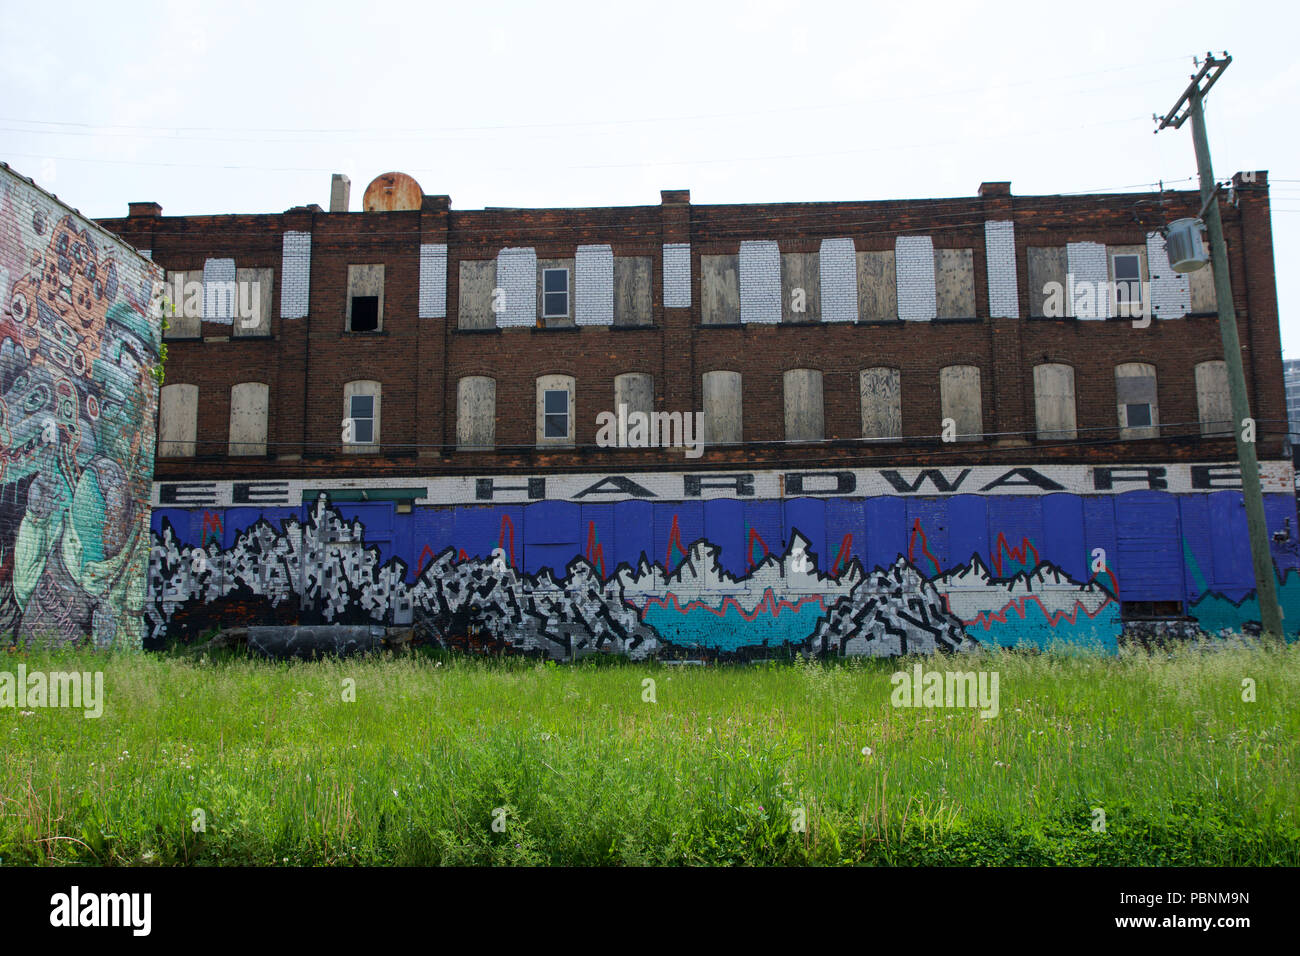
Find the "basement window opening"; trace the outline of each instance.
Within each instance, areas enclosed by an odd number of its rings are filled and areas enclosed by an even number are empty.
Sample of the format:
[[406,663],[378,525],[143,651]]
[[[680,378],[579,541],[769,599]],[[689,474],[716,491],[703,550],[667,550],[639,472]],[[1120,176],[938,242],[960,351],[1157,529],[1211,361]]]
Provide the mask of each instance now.
[[1121,615],[1123,620],[1159,620],[1183,618],[1184,614],[1183,602],[1179,600],[1167,600],[1163,601],[1121,601]]

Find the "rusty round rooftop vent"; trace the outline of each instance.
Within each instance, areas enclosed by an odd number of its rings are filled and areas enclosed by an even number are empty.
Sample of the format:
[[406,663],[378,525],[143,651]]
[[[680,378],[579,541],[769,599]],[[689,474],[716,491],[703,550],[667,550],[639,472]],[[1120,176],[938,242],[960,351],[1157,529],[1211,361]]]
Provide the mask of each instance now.
[[422,204],[423,196],[422,188],[414,178],[406,174],[398,172],[387,172],[377,177],[367,186],[363,198],[363,212],[386,211],[419,210]]

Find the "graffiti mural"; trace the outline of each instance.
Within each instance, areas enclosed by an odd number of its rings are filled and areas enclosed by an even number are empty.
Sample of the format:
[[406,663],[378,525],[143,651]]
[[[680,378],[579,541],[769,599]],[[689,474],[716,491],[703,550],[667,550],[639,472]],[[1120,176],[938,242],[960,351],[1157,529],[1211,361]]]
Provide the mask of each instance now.
[[0,635],[63,642],[92,640],[96,646],[140,647],[144,636],[145,573],[149,546],[149,500],[153,463],[157,386],[151,371],[158,360],[160,328],[148,315],[153,281],[162,274],[130,248],[83,219],[5,167],[0,170],[0,292],[5,308],[0,325]]
[[[667,501],[627,498],[612,502],[535,501],[525,504],[424,506],[399,514],[392,501],[333,502],[323,493],[297,507],[157,507],[149,571],[148,646],[192,638],[216,627],[255,623],[405,624],[421,619],[444,644],[569,658],[595,653],[730,659],[788,655],[877,656],[1061,643],[1114,651],[1127,626],[1123,602],[1176,602],[1192,631],[1243,630],[1252,619],[1253,576],[1245,536],[1203,534],[1203,523],[1243,521],[1239,491],[1134,491],[1108,496],[1053,494]],[[1274,554],[1288,626],[1300,630],[1300,578],[1295,541],[1274,533]],[[1270,529],[1294,526],[1295,498],[1267,496]]]

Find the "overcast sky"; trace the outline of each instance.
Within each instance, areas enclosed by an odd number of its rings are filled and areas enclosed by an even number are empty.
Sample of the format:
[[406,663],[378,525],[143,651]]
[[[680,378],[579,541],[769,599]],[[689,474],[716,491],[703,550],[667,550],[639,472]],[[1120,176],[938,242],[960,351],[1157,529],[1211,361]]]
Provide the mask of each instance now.
[[427,193],[450,194],[455,208],[656,204],[661,188],[689,188],[695,203],[731,203],[973,196],[982,180],[1010,180],[1017,195],[1116,189],[1159,182],[1190,189],[1196,170],[1189,126],[1152,135],[1152,112],[1165,113],[1188,83],[1192,55],[1227,50],[1235,59],[1206,102],[1216,177],[1258,168],[1270,171],[1283,342],[1287,357],[1300,358],[1300,276],[1290,265],[1300,253],[1300,143],[1295,118],[1300,89],[1296,4],[1196,2],[989,5],[977,3],[658,2],[602,3],[330,4],[218,3],[7,3],[0,39],[0,157],[91,217],[124,216],[128,201],[157,200],[168,214],[275,212],[312,201],[327,207],[331,172],[352,177],[354,211],[369,180],[388,169],[413,174]]

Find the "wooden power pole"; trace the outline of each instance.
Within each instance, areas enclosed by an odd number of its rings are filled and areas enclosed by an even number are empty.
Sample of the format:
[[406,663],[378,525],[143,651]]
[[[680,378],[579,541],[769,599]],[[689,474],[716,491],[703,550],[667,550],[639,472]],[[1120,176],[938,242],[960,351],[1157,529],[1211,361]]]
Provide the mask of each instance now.
[[1169,126],[1179,128],[1190,117],[1199,177],[1203,219],[1209,236],[1219,322],[1233,413],[1234,431],[1263,634],[1279,639],[1283,636],[1282,614],[1277,600],[1275,572],[1270,550],[1255,442],[1255,428],[1249,407],[1223,230],[1203,111],[1203,98],[1232,60],[1225,52],[1221,60],[1208,53],[1204,62],[1174,106],[1158,123],[1157,132]]

